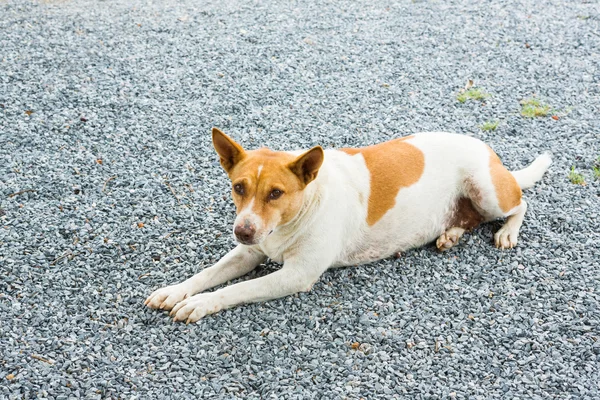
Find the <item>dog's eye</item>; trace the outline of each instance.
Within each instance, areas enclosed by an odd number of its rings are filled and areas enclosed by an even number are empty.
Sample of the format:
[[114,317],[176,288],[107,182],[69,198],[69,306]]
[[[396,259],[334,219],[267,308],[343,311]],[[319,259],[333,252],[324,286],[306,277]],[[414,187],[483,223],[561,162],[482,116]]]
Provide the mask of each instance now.
[[244,186],[241,184],[239,183],[234,185],[234,191],[239,195],[243,195],[244,193]]
[[275,189],[270,192],[269,197],[270,200],[275,200],[279,198],[280,198],[283,193],[282,191],[278,189]]

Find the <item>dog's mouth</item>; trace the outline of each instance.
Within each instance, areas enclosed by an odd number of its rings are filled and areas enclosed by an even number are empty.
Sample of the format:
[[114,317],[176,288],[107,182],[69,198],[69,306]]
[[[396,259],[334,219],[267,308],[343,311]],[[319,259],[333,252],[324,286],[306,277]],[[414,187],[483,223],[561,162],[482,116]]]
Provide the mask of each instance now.
[[234,234],[233,237],[234,235],[235,240],[241,244],[250,246],[260,244],[267,237],[271,235],[274,231],[275,230],[270,230],[266,235],[263,233],[262,237],[258,235],[245,239],[247,238],[240,237]]
[[247,246],[258,244],[253,240],[245,240],[238,238],[235,239],[239,242],[239,243],[245,245],[249,245]]

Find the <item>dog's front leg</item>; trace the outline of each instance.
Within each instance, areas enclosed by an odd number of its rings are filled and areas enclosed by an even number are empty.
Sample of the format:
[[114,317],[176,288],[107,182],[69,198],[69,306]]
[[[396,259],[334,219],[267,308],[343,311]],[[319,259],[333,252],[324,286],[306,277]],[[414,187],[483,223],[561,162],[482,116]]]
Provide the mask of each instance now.
[[265,301],[290,295],[295,293],[309,291],[322,273],[327,269],[328,265],[325,265],[321,268],[294,263],[286,262],[280,270],[263,277],[235,284],[211,293],[203,293],[183,300],[172,309],[171,314],[175,321],[195,322],[206,315],[241,304]]
[[195,294],[211,288],[248,273],[261,263],[265,261],[266,256],[254,248],[242,245],[239,245],[213,266],[205,269],[192,277],[181,283],[161,288],[155,291],[146,299],[144,304],[151,308],[158,308],[167,310],[171,310],[177,303]]

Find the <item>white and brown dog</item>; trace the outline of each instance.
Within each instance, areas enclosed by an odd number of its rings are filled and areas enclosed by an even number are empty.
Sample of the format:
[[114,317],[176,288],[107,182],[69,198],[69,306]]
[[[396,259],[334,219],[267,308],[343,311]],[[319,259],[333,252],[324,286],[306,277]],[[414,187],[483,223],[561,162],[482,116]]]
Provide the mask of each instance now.
[[[213,143],[223,167],[232,181],[232,193],[237,212],[233,233],[240,244],[217,263],[181,283],[156,290],[144,302],[151,308],[170,310],[175,321],[195,322],[206,315],[240,304],[270,300],[310,289],[327,268],[365,263],[437,240],[437,248],[444,250],[456,245],[463,233],[483,222],[506,217],[506,222],[494,237],[496,246],[502,249],[514,247],[528,204],[521,198],[521,189],[529,188],[540,179],[551,163],[549,154],[540,155],[527,169],[509,172],[489,146],[474,138],[451,133],[422,133],[367,147],[324,150],[318,146],[304,152],[273,151],[265,148],[247,151],[215,127],[212,132]],[[284,265],[281,269],[266,276],[238,283],[213,292],[197,294],[249,272],[268,258]]]

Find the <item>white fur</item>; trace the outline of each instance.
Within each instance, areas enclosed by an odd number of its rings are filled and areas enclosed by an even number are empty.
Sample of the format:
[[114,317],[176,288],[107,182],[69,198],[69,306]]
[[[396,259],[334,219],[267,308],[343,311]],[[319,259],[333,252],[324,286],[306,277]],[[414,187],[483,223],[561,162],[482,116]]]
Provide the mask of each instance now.
[[522,189],[527,189],[531,187],[538,181],[542,178],[543,175],[552,163],[552,159],[550,153],[544,153],[537,157],[532,164],[521,170],[511,172]]
[[[276,228],[255,246],[239,246],[218,263],[180,284],[157,290],[145,301],[149,307],[171,309],[175,320],[196,321],[206,315],[239,304],[267,300],[310,289],[322,273],[332,266],[354,265],[387,257],[397,252],[429,243],[439,237],[442,242],[457,241],[464,230],[445,226],[458,197],[468,196],[474,183],[481,197],[477,209],[488,220],[500,217],[509,217],[506,224],[496,235],[496,245],[502,248],[514,247],[527,206],[525,202],[505,214],[499,207],[489,171],[490,155],[488,147],[479,140],[462,135],[443,133],[421,133],[406,141],[422,151],[425,158],[424,171],[417,183],[398,191],[395,206],[371,227],[366,223],[370,187],[370,173],[361,154],[352,155],[336,150],[325,150],[325,159],[316,178],[304,191],[303,207],[295,218],[287,224]],[[284,264],[280,270],[267,276],[229,286],[214,292],[190,296],[244,274],[262,262],[267,257]],[[548,155],[542,155],[529,167],[513,173],[520,186],[529,187],[540,178],[551,162]],[[252,218],[254,223],[260,224],[250,206],[235,219]]]

